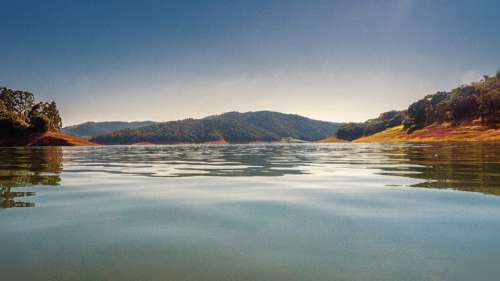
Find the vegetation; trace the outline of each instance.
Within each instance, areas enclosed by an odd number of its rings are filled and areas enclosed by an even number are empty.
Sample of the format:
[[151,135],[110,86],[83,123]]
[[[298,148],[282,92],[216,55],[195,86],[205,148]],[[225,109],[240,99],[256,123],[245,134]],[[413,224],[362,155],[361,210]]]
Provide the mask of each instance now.
[[33,94],[28,92],[9,89],[4,87],[0,87],[0,139],[23,137],[33,133],[43,133],[49,131],[59,131],[62,126],[62,121],[55,102],[36,102]]
[[339,128],[337,135],[338,139],[348,140],[352,140],[371,135],[385,130],[385,129],[400,125],[403,121],[406,115],[406,111],[397,111],[393,110],[380,114],[378,118],[371,119],[361,123],[350,123],[346,124]]
[[[500,122],[500,71],[493,77],[486,76],[479,82],[461,86],[448,92],[440,92],[426,96],[422,99],[412,104],[404,111],[390,111],[382,114],[377,118],[361,123],[349,123],[339,128],[337,135],[340,139],[350,140],[361,139],[375,141],[380,137],[385,140],[390,138],[395,131],[386,129],[401,125],[398,131],[398,139],[423,139],[412,136],[400,136],[399,133],[411,134],[418,130],[434,125],[445,124],[439,128],[445,128],[450,140],[456,137],[450,135],[460,131],[463,136],[472,136],[461,130],[456,130],[452,128],[462,124],[471,125],[475,119],[480,122],[469,128],[475,128],[472,132],[479,128],[484,131],[490,129],[495,129]],[[373,138],[365,138],[381,132],[385,132]],[[488,134],[485,139],[492,139]],[[433,137],[439,138],[437,132]],[[433,139],[426,135],[425,139]],[[446,136],[441,134],[443,138]]]
[[260,141],[268,142],[281,140],[287,138],[310,141],[319,140],[335,134],[341,124],[314,120],[296,115],[265,111],[244,113],[234,112],[211,116],[201,119],[188,119],[180,121],[173,121],[135,129],[126,129],[95,137],[92,140],[98,143],[109,144],[130,144],[143,142],[158,143],[177,143],[181,142],[198,143],[224,140],[231,143],[240,143]]
[[410,133],[435,123],[439,124],[447,122],[454,124],[458,124],[461,122],[479,119],[483,125],[494,127],[500,122],[500,71],[493,77],[485,76],[480,82],[464,85],[449,92],[439,92],[435,94],[427,96],[409,106],[407,115],[403,123],[406,130]]
[[416,130],[409,134],[406,130],[403,125],[400,125],[369,136],[364,137],[354,140],[354,142],[444,142],[485,142],[500,141],[500,130],[488,127],[483,125],[471,123],[463,124],[457,126],[447,123],[441,124],[432,124],[422,129]]
[[100,135],[112,133],[112,132],[125,129],[133,129],[153,125],[157,123],[152,121],[131,122],[113,121],[108,122],[88,122],[76,125],[65,127],[61,130],[65,133],[85,139],[89,139]]

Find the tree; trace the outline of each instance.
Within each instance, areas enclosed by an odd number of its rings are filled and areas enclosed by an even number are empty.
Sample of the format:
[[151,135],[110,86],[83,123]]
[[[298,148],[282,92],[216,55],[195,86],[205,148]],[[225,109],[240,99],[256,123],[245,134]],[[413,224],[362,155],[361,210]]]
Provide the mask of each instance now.
[[495,127],[500,120],[499,119],[500,111],[499,113],[500,107],[500,89],[494,89],[487,92],[482,92],[479,109],[480,109],[481,119],[482,122],[491,126]]
[[55,102],[39,102],[33,106],[28,116],[31,118],[35,116],[45,116],[48,121],[48,130],[55,131],[59,131],[62,127],[62,121],[58,111],[57,106]]
[[48,130],[59,131],[63,125],[55,102],[42,102],[36,103],[33,94],[25,91],[20,91],[9,89],[5,87],[0,87],[0,137],[6,138],[23,136],[32,132],[42,133]]
[[340,139],[349,140],[353,140],[364,136],[365,130],[366,128],[364,123],[348,123],[339,128],[337,132],[337,137]]
[[49,119],[50,123],[50,130],[57,131],[59,131],[62,127],[62,120],[58,111],[56,103],[53,101],[45,108],[44,115]]
[[5,104],[1,99],[0,101],[0,114],[2,114],[2,112],[7,112],[7,108]]
[[427,125],[430,121],[427,117],[429,113],[428,108],[430,104],[430,97],[428,96],[423,99],[416,102],[410,105],[407,112],[408,114],[407,118],[405,118],[404,123],[405,127],[411,132],[415,130],[419,129]]
[[5,113],[0,114],[0,136],[4,136],[6,137],[10,136],[23,134],[26,133],[30,125],[26,122],[25,121],[24,119],[20,118],[14,114],[7,112],[3,112]]
[[453,119],[454,122],[459,121],[468,118],[473,118],[479,111],[480,103],[477,99],[475,95],[460,95],[455,98],[452,102],[450,106]]
[[2,88],[0,94],[0,99],[2,100],[9,111],[13,111],[15,114],[20,115],[27,118],[28,114],[31,110],[35,102],[33,94],[28,92],[22,91],[16,91],[6,88]]
[[42,133],[47,132],[50,128],[50,120],[44,115],[35,115],[30,118],[30,129],[34,132],[38,133]]

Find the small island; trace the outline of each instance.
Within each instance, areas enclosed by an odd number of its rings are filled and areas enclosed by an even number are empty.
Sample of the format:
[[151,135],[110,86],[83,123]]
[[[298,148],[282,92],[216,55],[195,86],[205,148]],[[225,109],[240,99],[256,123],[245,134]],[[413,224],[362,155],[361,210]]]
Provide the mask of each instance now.
[[5,87],[0,87],[0,146],[63,146],[86,145],[96,145],[92,142],[69,135],[60,132],[62,125],[62,120],[55,102],[36,102],[34,95],[30,92],[10,89]]

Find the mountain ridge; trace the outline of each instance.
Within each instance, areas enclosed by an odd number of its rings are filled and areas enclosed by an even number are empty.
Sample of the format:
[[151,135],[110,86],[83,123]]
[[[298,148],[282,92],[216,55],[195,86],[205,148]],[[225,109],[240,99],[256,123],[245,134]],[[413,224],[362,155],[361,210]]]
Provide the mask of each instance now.
[[98,135],[103,134],[110,133],[119,130],[123,129],[136,128],[153,125],[153,124],[159,123],[154,121],[104,121],[100,122],[89,121],[82,123],[64,127],[61,129],[64,133],[72,135],[78,137],[86,139],[90,139]]
[[259,111],[243,112],[232,111],[216,115],[212,115],[199,119],[190,118],[182,120],[157,123],[149,126],[131,129],[125,129],[97,136],[90,140],[103,144],[130,144],[144,142],[160,144],[177,143],[198,143],[219,141],[223,140],[230,143],[267,142],[279,141],[288,138],[307,141],[315,141],[335,134],[341,123],[316,120],[295,114],[288,114],[270,111]]

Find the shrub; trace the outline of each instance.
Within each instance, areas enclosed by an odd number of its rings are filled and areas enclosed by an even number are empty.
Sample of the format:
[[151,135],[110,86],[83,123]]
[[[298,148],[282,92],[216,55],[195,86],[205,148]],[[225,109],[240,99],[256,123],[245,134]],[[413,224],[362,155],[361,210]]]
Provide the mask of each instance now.
[[30,129],[32,132],[41,133],[47,132],[50,128],[50,122],[49,118],[43,115],[35,115],[30,118]]
[[20,135],[26,133],[30,126],[30,125],[21,118],[17,117],[16,115],[3,112],[0,116],[0,135],[6,137],[11,136],[15,136]]

